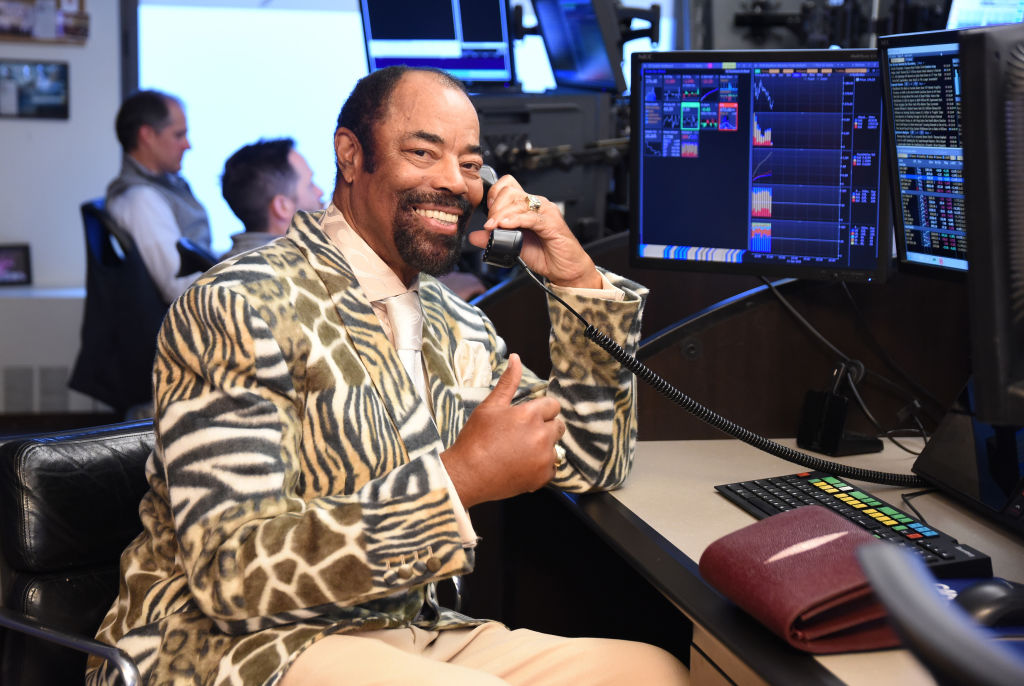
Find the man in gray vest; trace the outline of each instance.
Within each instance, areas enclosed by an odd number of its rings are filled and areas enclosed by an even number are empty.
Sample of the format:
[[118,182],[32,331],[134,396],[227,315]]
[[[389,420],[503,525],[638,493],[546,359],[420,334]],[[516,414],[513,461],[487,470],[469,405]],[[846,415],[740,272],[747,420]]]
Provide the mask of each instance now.
[[188,287],[197,275],[178,276],[180,261],[176,247],[177,239],[184,236],[209,250],[211,237],[206,211],[193,195],[187,183],[179,174],[184,153],[190,147],[183,105],[176,97],[154,90],[136,92],[124,101],[116,117],[116,132],[124,153],[121,171],[107,188],[106,202],[107,210],[132,239],[146,267],[166,302],[170,303]]

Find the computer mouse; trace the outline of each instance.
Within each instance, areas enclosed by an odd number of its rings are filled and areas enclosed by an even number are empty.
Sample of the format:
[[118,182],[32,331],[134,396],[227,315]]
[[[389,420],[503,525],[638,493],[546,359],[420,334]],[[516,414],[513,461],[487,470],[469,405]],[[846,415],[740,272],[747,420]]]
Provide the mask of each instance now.
[[990,578],[978,582],[966,588],[957,595],[953,601],[970,614],[979,624],[990,627],[1011,626],[1024,626],[1024,584],[1017,583],[999,578]]

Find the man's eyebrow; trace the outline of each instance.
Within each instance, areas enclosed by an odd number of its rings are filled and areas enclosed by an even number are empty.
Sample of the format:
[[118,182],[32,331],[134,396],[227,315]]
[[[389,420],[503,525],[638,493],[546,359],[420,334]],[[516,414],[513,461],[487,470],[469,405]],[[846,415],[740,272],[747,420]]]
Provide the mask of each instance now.
[[[406,136],[406,138],[419,140],[438,145],[443,145],[445,141],[443,137],[437,134],[426,131],[421,130],[412,132]],[[483,155],[483,149],[481,145],[477,144],[466,147],[464,154],[468,154]]]
[[444,143],[444,139],[440,135],[426,131],[421,130],[412,132],[405,137],[411,139],[416,139],[435,144],[440,145]]

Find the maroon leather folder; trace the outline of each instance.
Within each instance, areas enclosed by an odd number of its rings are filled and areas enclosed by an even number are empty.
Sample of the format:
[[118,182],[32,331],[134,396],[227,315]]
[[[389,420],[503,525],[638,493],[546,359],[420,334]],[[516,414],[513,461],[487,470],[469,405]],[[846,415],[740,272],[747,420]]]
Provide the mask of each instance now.
[[877,541],[870,533],[825,507],[809,505],[768,517],[716,540],[705,550],[699,561],[699,569],[705,580],[737,605],[796,648],[818,654],[870,650],[897,646],[900,641],[887,622],[885,610],[875,598],[855,557],[857,546]]

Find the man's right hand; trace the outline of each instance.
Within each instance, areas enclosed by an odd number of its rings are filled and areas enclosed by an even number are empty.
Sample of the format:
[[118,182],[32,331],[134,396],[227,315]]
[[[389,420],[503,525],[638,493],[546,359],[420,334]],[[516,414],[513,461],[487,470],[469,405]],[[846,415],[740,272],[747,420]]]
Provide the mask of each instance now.
[[538,398],[516,405],[512,405],[522,374],[522,364],[517,354],[511,354],[508,360],[507,368],[487,398],[475,409],[453,445],[440,455],[465,509],[482,502],[504,499],[540,488],[553,478],[556,458],[554,447],[565,432],[558,401],[552,398]]

